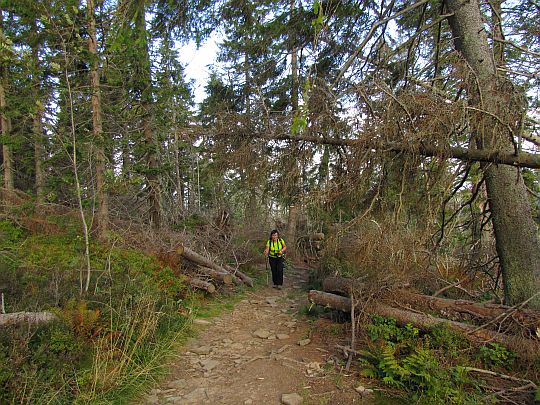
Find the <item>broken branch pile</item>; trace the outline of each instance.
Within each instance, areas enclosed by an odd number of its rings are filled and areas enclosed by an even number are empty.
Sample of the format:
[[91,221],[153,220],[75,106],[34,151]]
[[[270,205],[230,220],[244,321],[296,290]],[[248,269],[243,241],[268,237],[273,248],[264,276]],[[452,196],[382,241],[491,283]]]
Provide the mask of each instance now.
[[[196,265],[196,271],[197,275],[194,277],[188,277],[189,281],[189,285],[195,288],[202,289],[210,293],[214,293],[216,289],[213,283],[218,283],[228,285],[234,283],[238,285],[245,284],[253,288],[253,280],[242,272],[227,265],[220,265],[200,254],[180,244],[175,250],[174,254],[188,260]],[[212,283],[201,279],[201,278],[211,279]]]
[[[383,316],[394,318],[400,324],[411,324],[421,329],[425,330],[439,324],[443,323],[453,330],[461,333],[468,339],[475,342],[484,341],[497,342],[505,345],[525,358],[540,358],[540,345],[537,338],[537,334],[540,329],[540,311],[509,307],[501,305],[476,303],[471,301],[445,299],[418,294],[403,290],[399,290],[392,295],[393,299],[392,303],[376,302],[370,304],[368,311]],[[363,303],[360,297],[363,284],[355,280],[338,277],[333,277],[323,280],[323,289],[331,292],[311,290],[308,295],[309,300],[313,303],[345,312],[351,312],[351,298],[333,293],[348,295],[355,290],[355,307],[359,310]],[[425,312],[436,312],[446,318],[435,316]],[[460,322],[464,320],[477,323],[477,325]],[[505,328],[500,327],[504,323]]]

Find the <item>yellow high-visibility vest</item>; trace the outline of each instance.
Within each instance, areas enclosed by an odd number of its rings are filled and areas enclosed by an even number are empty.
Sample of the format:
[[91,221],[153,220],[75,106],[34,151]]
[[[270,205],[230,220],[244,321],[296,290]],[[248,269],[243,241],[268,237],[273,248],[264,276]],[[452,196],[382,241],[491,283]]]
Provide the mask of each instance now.
[[284,240],[280,238],[278,238],[278,240],[274,242],[273,240],[268,240],[265,246],[269,248],[269,252],[268,256],[274,258],[280,257],[279,253],[278,253],[284,246]]

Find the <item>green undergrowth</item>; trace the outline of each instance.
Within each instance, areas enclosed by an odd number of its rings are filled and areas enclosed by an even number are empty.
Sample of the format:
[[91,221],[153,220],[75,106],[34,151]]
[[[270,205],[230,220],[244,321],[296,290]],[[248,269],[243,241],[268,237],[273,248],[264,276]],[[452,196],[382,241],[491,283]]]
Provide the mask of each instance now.
[[215,300],[200,293],[193,293],[185,286],[183,277],[151,256],[135,249],[124,248],[119,241],[107,244],[91,241],[91,281],[87,292],[80,292],[86,278],[83,238],[73,234],[74,225],[68,221],[62,223],[53,217],[56,232],[47,235],[28,231],[18,226],[15,221],[0,218],[0,291],[4,293],[6,313],[25,311],[33,312],[46,311],[56,314],[58,320],[37,326],[19,325],[3,328],[0,337],[0,403],[81,404],[122,404],[139,395],[153,385],[166,371],[167,357],[193,333],[192,317],[212,317],[232,308],[241,295],[216,295]]
[[488,369],[505,374],[513,374],[512,368],[516,355],[500,344],[489,343],[479,348],[474,348],[460,335],[441,325],[433,328],[427,332],[423,332],[409,324],[405,326],[398,326],[394,319],[371,315],[371,323],[366,327],[367,338],[366,345],[361,352],[362,356],[358,363],[363,377],[376,379],[387,387],[387,392],[407,403],[430,404],[478,404],[497,403],[496,398],[489,392],[483,391],[484,382],[470,373],[469,367]]

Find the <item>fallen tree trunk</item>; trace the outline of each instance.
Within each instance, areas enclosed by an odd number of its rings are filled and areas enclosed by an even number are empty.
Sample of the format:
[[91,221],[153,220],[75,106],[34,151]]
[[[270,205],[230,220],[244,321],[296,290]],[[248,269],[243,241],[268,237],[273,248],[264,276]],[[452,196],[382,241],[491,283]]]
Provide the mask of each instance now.
[[343,294],[350,295],[351,291],[364,289],[365,284],[355,279],[350,279],[342,277],[336,276],[332,277],[327,277],[323,280],[322,285],[323,291],[333,293],[338,293]]
[[224,284],[229,285],[233,283],[233,277],[230,273],[226,272],[221,272],[217,270],[208,267],[200,266],[197,268],[198,272],[207,276]]
[[50,312],[16,312],[18,313],[0,314],[0,326],[6,326],[19,324],[24,323],[33,323],[37,324],[50,322],[59,319],[56,315]]
[[227,265],[224,265],[225,270],[226,269],[232,274],[236,276],[241,279],[244,283],[250,287],[253,287],[254,285],[253,279],[248,276],[239,270]]
[[216,287],[211,283],[195,278],[189,278],[189,285],[194,288],[204,290],[211,294],[215,292],[216,291]]
[[526,329],[528,334],[536,334],[536,329],[540,327],[540,311],[529,309],[519,309],[504,305],[488,303],[478,303],[473,301],[448,299],[413,293],[408,291],[400,290],[395,295],[396,299],[399,303],[409,305],[415,309],[420,310],[435,311],[445,316],[453,319],[457,317],[462,319],[464,315],[474,319],[485,320],[497,319],[498,324],[507,322],[512,322],[513,325],[517,325],[520,329]]
[[210,268],[222,273],[231,273],[233,276],[233,282],[239,284],[238,277],[243,282],[249,286],[253,288],[253,282],[250,278],[239,271],[230,271],[231,268],[227,265],[221,266],[203,256],[188,248],[180,244],[176,249],[176,253],[189,260],[201,266]]
[[[473,319],[483,322],[496,319],[497,325],[505,324],[517,329],[522,330],[526,336],[531,337],[536,336],[536,329],[540,327],[540,311],[531,309],[517,309],[512,307],[499,304],[485,303],[479,303],[467,300],[455,300],[442,298],[419,294],[402,289],[393,292],[392,297],[401,305],[408,305],[416,310],[429,311],[434,311],[439,313],[445,317],[454,320]],[[351,288],[360,289],[365,285],[357,280],[337,276],[333,277],[328,277],[323,280],[322,287],[323,291],[332,293],[336,293],[350,295]]]
[[[504,345],[528,359],[536,359],[540,357],[540,346],[536,341],[517,336],[504,334],[497,332],[454,321],[434,317],[427,314],[408,311],[391,307],[386,304],[375,303],[369,308],[375,313],[382,316],[394,318],[400,324],[405,324],[409,323],[421,329],[425,330],[433,327],[437,325],[443,324],[455,331],[462,333],[465,338],[474,342],[496,342]],[[309,300],[313,303],[346,312],[351,312],[351,301],[349,298],[316,290],[310,290],[308,296]]]

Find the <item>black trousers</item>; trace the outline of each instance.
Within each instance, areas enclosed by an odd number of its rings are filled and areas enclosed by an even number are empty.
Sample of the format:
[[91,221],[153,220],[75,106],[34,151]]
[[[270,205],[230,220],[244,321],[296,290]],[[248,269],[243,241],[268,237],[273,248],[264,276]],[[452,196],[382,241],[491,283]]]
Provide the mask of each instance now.
[[269,256],[269,261],[272,273],[272,280],[274,285],[283,285],[283,274],[284,264],[283,257],[274,258],[270,257]]

